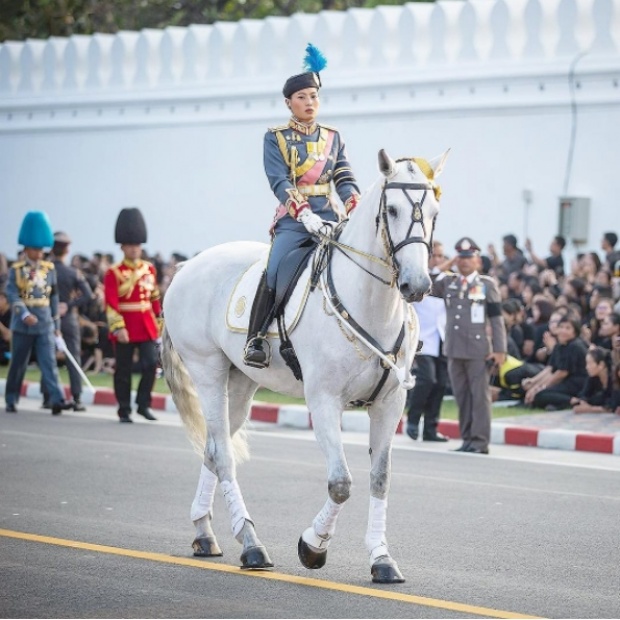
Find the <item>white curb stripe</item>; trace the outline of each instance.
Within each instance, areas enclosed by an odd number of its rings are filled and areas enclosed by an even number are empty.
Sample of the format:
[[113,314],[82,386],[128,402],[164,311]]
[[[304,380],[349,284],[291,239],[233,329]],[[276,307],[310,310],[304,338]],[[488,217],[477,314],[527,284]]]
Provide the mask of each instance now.
[[568,450],[576,450],[576,443],[577,433],[567,430],[555,429],[553,430],[540,430],[538,434],[537,447],[546,448]]
[[310,429],[310,416],[308,410],[305,406],[297,405],[287,405],[279,408],[277,425],[303,429]]

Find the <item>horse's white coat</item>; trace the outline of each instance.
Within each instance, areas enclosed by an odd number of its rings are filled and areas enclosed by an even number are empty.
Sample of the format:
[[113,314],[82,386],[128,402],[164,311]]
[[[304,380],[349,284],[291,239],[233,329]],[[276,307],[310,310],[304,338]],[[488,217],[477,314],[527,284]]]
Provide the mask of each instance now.
[[[304,397],[312,416],[314,432],[327,461],[328,501],[312,526],[315,534],[323,540],[332,536],[342,504],[349,497],[352,481],[342,445],[340,423],[343,410],[352,401],[369,398],[384,372],[377,356],[349,334],[325,306],[321,290],[310,294],[292,339],[303,373],[303,383],[295,379],[275,348],[269,369],[255,369],[242,364],[245,335],[227,330],[225,318],[228,300],[241,274],[264,253],[266,245],[252,242],[234,242],[208,249],[184,264],[172,281],[164,301],[165,322],[163,364],[174,400],[195,444],[201,444],[207,431],[204,464],[216,475],[224,488],[234,534],[246,550],[261,546],[236,481],[236,454],[242,454],[245,442],[240,433],[258,385],[291,396]],[[391,350],[408,315],[408,306],[401,301],[424,295],[430,287],[427,245],[413,242],[398,250],[399,274],[392,288],[364,272],[339,251],[334,252],[332,263],[333,281],[340,299],[352,317],[387,351]],[[404,407],[405,393],[393,371],[369,410],[370,424],[370,508],[367,544],[372,563],[378,559],[377,548],[392,562],[385,543],[385,519],[390,479],[391,444]],[[380,216],[382,189],[386,179],[403,183],[431,183],[411,159],[396,163],[381,151],[379,159],[382,176],[366,191],[339,240],[366,255],[352,254],[353,259],[376,277],[388,280],[393,276],[385,266],[365,257],[369,255],[391,261]],[[401,190],[389,190],[384,197],[390,235],[395,245],[407,238],[411,220],[411,205]],[[423,208],[426,243],[430,242],[433,220],[439,209],[433,191],[427,190]],[[404,350],[416,351],[417,331],[409,330]],[[447,154],[431,162],[436,180]],[[407,190],[414,201],[420,201],[425,190]],[[195,523],[199,534],[204,523]]]

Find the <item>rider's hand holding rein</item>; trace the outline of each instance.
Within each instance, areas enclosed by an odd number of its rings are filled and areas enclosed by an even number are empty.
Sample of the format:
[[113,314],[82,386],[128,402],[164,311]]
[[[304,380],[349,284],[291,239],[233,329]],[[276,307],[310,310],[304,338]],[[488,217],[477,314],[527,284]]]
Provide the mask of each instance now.
[[324,221],[308,207],[302,209],[297,219],[299,221],[304,224],[307,231],[312,234],[317,234],[323,236],[330,236],[333,230],[333,222]]

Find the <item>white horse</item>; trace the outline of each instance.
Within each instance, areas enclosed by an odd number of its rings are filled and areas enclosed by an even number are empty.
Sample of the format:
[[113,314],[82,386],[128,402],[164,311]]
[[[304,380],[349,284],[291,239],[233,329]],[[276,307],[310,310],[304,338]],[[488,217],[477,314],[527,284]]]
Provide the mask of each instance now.
[[370,506],[366,542],[373,582],[395,583],[404,581],[395,561],[390,557],[386,540],[387,499],[390,485],[392,442],[404,409],[405,389],[414,385],[409,371],[418,342],[418,324],[409,302],[420,300],[429,290],[428,260],[440,192],[435,183],[449,152],[429,162],[415,158],[394,161],[382,150],[379,154],[380,178],[366,191],[338,240],[323,240],[333,246],[330,265],[322,274],[320,286],[308,295],[306,306],[291,336],[303,374],[303,382],[296,380],[275,349],[269,369],[256,369],[243,365],[245,335],[228,330],[225,321],[228,300],[241,275],[265,253],[267,245],[253,242],[226,243],[207,250],[186,262],[174,277],[165,297],[162,361],[171,393],[192,441],[204,460],[190,515],[195,526],[194,555],[215,556],[222,555],[211,526],[214,494],[219,480],[229,512],[233,534],[242,546],[241,568],[260,569],[274,566],[260,541],[236,480],[236,464],[248,454],[243,429],[258,385],[294,397],[304,397],[312,417],[314,433],[327,461],[327,501],[298,541],[299,560],[308,568],[319,568],[325,564],[328,544],[335,533],[337,518],[351,491],[352,480],[343,449],[340,424],[343,410],[353,402],[366,402],[370,419]]

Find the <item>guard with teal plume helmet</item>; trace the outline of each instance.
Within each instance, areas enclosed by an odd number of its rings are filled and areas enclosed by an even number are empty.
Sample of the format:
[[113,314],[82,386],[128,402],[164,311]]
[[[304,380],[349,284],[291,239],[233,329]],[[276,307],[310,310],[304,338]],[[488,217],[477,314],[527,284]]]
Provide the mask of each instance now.
[[269,364],[269,354],[263,349],[268,328],[274,316],[276,283],[279,266],[299,248],[314,247],[323,236],[329,235],[343,215],[333,196],[337,194],[348,217],[359,201],[359,188],[349,162],[344,142],[337,129],[316,121],[320,105],[319,90],[322,85],[320,73],[327,65],[327,59],[313,44],[307,44],[303,65],[304,72],[292,76],[286,80],[282,91],[291,116],[287,124],[268,129],[264,138],[264,168],[270,186],[278,202],[271,230],[272,244],[266,269],[259,284],[252,308],[244,357],[244,364],[257,368],[266,368]]
[[9,271],[6,293],[12,309],[11,324],[12,337],[11,348],[11,359],[5,389],[6,413],[16,413],[21,388],[33,348],[36,352],[37,363],[41,371],[41,380],[44,391],[49,395],[53,415],[59,415],[61,411],[72,407],[74,403],[65,401],[55,356],[55,345],[61,343],[57,273],[53,263],[43,259],[43,249],[54,245],[54,237],[48,216],[43,211],[30,211],[24,218],[18,236],[18,242],[23,245],[25,258],[13,263]]
[[54,243],[54,238],[51,225],[48,217],[46,213],[42,211],[29,211],[23,219],[18,236],[18,243],[24,247],[39,248],[51,248]]

